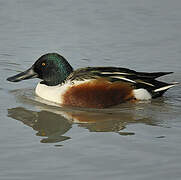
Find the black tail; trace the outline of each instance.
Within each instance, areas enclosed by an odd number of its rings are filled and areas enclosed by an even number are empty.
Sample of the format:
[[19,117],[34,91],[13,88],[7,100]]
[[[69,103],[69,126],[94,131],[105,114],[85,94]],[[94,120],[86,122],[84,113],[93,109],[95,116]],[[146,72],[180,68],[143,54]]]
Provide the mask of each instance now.
[[151,79],[155,79],[159,77],[173,73],[174,72],[159,72],[149,73],[143,72],[139,72],[138,75],[140,77]]
[[155,89],[153,91],[152,89],[152,94],[153,98],[159,97],[163,95],[167,90],[177,85],[178,84],[180,84],[178,82],[170,83],[169,84],[164,82],[156,81],[157,83],[157,85]]

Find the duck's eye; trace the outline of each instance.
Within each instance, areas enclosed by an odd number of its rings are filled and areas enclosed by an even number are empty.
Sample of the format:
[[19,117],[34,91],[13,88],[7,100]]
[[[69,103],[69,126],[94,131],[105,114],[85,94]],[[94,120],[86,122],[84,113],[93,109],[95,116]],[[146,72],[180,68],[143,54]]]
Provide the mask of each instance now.
[[46,66],[46,63],[44,62],[43,61],[42,66]]

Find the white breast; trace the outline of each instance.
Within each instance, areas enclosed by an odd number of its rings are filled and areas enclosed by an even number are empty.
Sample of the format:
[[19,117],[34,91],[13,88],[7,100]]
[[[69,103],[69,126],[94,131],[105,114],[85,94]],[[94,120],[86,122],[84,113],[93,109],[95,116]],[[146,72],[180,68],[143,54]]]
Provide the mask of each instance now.
[[36,86],[35,92],[38,96],[47,100],[50,101],[57,103],[60,103],[61,105],[62,101],[62,94],[64,94],[65,90],[66,92],[67,86],[62,85],[61,87],[61,85],[53,86],[48,86],[44,84],[38,83],[37,88]]
[[48,86],[44,84],[38,83],[37,88],[36,86],[35,92],[38,96],[49,101],[54,102],[60,104],[64,103],[63,102],[63,96],[64,94],[70,87],[78,85],[89,81],[90,80],[87,80],[83,81],[76,81],[72,83],[73,82],[67,82],[64,84],[59,85],[55,86]]

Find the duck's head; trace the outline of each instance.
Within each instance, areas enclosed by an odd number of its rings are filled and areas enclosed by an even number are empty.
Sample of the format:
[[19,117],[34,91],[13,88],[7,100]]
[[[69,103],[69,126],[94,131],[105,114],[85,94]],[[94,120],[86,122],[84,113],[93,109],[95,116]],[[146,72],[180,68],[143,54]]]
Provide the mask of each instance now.
[[63,82],[73,70],[73,69],[66,59],[62,56],[56,53],[49,53],[40,57],[32,66],[32,67],[25,71],[14,76],[7,78],[8,81],[14,82],[18,82],[22,80],[30,79],[35,78],[39,78],[43,80],[41,83],[43,83],[49,86],[54,86],[59,84]]

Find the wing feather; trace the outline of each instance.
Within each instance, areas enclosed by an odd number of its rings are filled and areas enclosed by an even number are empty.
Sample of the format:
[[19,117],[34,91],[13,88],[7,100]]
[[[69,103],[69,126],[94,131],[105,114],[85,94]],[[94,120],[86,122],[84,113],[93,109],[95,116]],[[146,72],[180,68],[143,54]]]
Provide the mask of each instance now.
[[127,82],[133,84],[136,88],[144,87],[151,90],[151,91],[156,89],[163,85],[157,82],[160,82],[155,80],[155,79],[161,76],[166,75],[171,73],[173,72],[156,72],[152,73],[142,72],[136,72],[136,71],[124,68],[112,67],[87,67],[85,68],[81,68],[76,70],[72,73],[71,73],[67,79],[68,80],[77,80],[81,81],[89,79],[96,79],[103,78],[111,82],[116,82],[114,81],[122,82],[120,81]]

